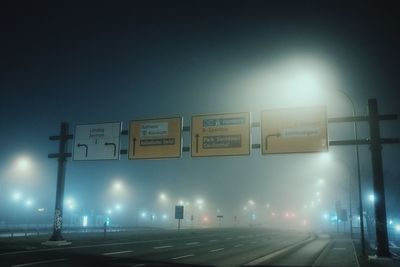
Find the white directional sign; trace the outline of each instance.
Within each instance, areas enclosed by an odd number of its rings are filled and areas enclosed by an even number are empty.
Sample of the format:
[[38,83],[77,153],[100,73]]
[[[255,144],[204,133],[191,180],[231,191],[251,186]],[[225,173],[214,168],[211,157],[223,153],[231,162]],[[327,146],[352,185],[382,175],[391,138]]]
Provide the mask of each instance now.
[[121,126],[122,127],[121,122],[115,122],[113,123],[90,124],[78,125],[75,128],[73,154],[73,160],[115,160],[119,159]]
[[218,114],[210,115],[198,115],[192,117],[192,142],[191,151],[192,157],[217,156],[242,155],[250,155],[250,113],[246,112],[241,113]]
[[180,158],[182,149],[181,147],[182,117],[176,117],[174,118],[162,118],[142,120],[135,120],[130,122],[129,141],[129,159],[141,159],[164,158]]
[[298,153],[311,152],[328,151],[326,108],[320,106],[318,107],[289,108],[285,109],[267,110],[262,113],[262,121],[261,125],[262,135],[262,154],[287,153]]

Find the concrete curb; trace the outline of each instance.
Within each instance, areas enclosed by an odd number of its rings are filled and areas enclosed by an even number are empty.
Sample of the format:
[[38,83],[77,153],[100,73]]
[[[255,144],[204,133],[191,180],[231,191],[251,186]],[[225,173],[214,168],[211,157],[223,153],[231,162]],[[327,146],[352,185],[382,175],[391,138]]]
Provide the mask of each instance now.
[[293,244],[287,247],[280,249],[269,254],[251,261],[252,262],[247,263],[242,266],[254,266],[259,264],[262,263],[268,262],[274,259],[290,253],[295,250],[315,240],[317,235],[313,235],[307,239]]
[[323,248],[316,259],[312,265],[313,267],[317,266],[321,266],[321,262],[322,262],[326,255],[332,247],[333,246],[333,242],[330,240]]

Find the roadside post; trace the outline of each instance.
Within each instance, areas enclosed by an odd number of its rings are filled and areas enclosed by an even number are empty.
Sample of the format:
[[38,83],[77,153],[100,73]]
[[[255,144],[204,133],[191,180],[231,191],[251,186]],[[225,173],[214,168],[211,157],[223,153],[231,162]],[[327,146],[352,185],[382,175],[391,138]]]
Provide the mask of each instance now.
[[175,219],[179,220],[178,221],[178,232],[180,231],[181,221],[182,218],[183,220],[184,210],[184,206],[180,205],[176,205],[175,208]]
[[69,127],[68,123],[62,122],[60,129],[60,136],[50,136],[50,140],[54,141],[59,140],[59,152],[56,154],[49,154],[48,157],[51,158],[58,158],[57,183],[55,209],[53,229],[53,233],[51,237],[48,241],[42,243],[45,245],[53,245],[57,246],[64,245],[68,245],[72,242],[67,242],[62,235],[63,206],[64,196],[65,176],[66,158],[71,157],[71,153],[67,153],[67,144],[68,140],[74,137],[68,133]]
[[222,223],[223,215],[217,215],[218,220],[220,228],[222,225]]
[[103,225],[104,237],[104,239],[106,239],[107,227],[107,221],[105,221]]

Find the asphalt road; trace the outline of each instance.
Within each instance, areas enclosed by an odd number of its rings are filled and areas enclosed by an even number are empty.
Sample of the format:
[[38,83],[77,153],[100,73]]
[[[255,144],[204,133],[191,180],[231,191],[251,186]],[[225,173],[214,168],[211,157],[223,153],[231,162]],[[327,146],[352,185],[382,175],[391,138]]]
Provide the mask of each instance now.
[[109,233],[105,240],[100,234],[85,234],[65,235],[66,240],[73,242],[70,246],[56,247],[48,247],[41,245],[41,241],[45,241],[47,237],[23,238],[5,241],[0,241],[0,266],[157,266],[162,265],[166,266],[189,265],[216,266],[267,265],[279,266],[286,265],[311,266],[320,259],[321,254],[329,243],[329,237],[318,237],[311,233],[295,231],[287,231],[262,228],[229,228],[227,229],[213,229],[181,230],[178,234],[177,230],[153,230],[118,233]]

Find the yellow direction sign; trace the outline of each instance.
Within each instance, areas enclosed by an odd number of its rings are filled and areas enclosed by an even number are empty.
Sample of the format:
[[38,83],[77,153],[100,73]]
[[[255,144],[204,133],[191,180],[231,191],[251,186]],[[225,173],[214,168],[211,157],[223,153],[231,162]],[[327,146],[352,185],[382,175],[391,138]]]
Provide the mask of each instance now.
[[182,149],[181,147],[182,117],[176,117],[174,118],[170,118],[139,120],[134,120],[130,122],[129,133],[129,159],[141,159],[164,158],[180,158]]
[[191,130],[192,134],[191,147],[191,153],[192,157],[215,156],[244,155],[250,155],[250,113],[245,113],[216,114],[212,115],[197,115],[192,117],[192,126]]
[[261,124],[262,138],[262,154],[289,153],[319,152],[328,150],[327,124],[326,111],[326,107],[304,107],[302,108],[296,108],[280,109],[263,111],[262,114]]

